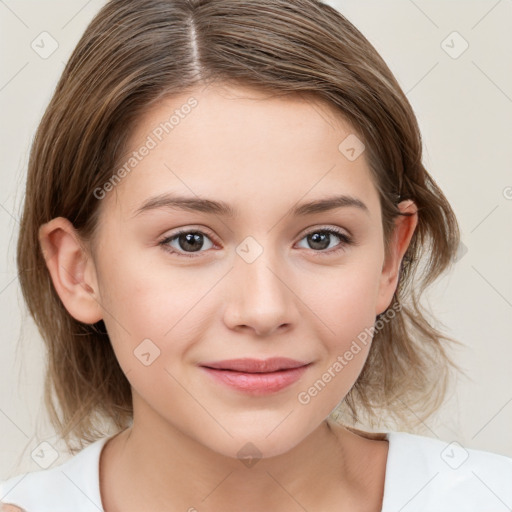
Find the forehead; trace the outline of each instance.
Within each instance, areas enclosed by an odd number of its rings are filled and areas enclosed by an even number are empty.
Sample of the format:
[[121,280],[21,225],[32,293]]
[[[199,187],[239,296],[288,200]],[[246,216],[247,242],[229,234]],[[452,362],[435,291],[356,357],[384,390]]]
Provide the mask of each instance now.
[[115,188],[116,201],[126,217],[132,214],[145,199],[169,191],[174,193],[217,198],[232,205],[238,211],[294,203],[302,197],[309,199],[317,198],[334,192],[356,194],[372,204],[379,201],[364,154],[350,160],[342,150],[345,141],[359,136],[343,116],[325,102],[311,95],[278,95],[251,88],[236,86],[214,85],[167,98],[154,105],[138,120],[130,137],[127,151],[121,165],[130,170]]

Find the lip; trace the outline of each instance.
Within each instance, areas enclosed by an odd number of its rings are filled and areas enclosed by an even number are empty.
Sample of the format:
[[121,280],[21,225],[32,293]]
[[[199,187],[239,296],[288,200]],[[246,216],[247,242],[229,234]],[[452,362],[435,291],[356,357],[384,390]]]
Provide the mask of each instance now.
[[263,360],[244,358],[204,363],[200,365],[203,370],[218,381],[230,387],[249,394],[260,395],[274,393],[287,387],[298,381],[311,363],[299,361],[288,358],[279,357]]
[[309,363],[284,357],[276,357],[263,360],[250,358],[233,359],[220,361],[202,363],[201,366],[221,370],[230,370],[248,373],[266,373],[297,368],[307,365]]

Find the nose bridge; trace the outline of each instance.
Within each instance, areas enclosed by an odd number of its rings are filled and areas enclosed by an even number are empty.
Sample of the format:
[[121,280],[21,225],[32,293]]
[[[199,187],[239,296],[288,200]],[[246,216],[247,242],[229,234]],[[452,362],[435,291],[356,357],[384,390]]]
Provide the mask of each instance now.
[[281,271],[284,267],[282,259],[277,251],[270,248],[269,238],[266,239],[267,243],[261,243],[248,236],[236,249],[232,279],[233,289],[230,294],[230,302],[227,306],[226,313],[226,321],[231,327],[244,326],[254,329],[258,334],[267,334],[285,324],[294,322],[293,305],[293,296],[286,282],[286,272]]

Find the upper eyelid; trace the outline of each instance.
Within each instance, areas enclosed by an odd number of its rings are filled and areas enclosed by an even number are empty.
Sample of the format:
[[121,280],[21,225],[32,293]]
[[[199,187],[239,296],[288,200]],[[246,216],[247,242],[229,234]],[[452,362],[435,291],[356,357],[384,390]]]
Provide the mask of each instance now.
[[210,230],[203,227],[185,227],[183,228],[176,228],[177,230],[169,234],[160,237],[161,241],[163,241],[175,238],[181,234],[185,233],[196,232],[207,235],[214,242],[217,237],[211,234]]
[[[209,229],[202,227],[195,227],[191,227],[177,228],[176,232],[161,237],[161,242],[172,240],[184,233],[197,232],[208,236],[214,244],[217,244],[216,235],[212,235]],[[317,228],[316,226],[305,228],[300,234],[298,240],[299,241],[309,234],[313,232],[328,230],[341,231],[341,233],[331,233],[338,236],[343,235],[352,240],[354,236],[345,228],[332,225],[319,225]],[[346,234],[342,232],[346,230]]]
[[[339,234],[345,234],[347,237],[352,238],[352,234],[347,228],[339,227],[341,226],[327,225],[321,225],[317,227],[315,227],[315,226],[307,228],[304,229],[301,233],[301,237],[305,236],[310,233],[313,232],[327,230],[341,231],[342,233]],[[347,233],[343,233],[344,230]]]

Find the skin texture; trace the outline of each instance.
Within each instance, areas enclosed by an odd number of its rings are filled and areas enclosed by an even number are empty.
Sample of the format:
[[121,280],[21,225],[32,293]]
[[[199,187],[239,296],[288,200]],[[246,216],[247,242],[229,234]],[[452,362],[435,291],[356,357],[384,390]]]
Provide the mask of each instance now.
[[4,504],[0,503],[0,512],[25,512],[24,509],[22,509],[18,507],[11,504]]
[[[215,85],[160,102],[138,122],[130,142],[130,152],[142,146],[154,129],[192,96],[199,102],[102,201],[101,221],[95,248],[82,243],[68,220],[59,217],[40,227],[40,239],[56,289],[70,315],[87,324],[103,319],[119,362],[133,389],[134,425],[113,438],[104,448],[100,469],[105,511],[165,510],[171,502],[178,510],[301,510],[380,510],[387,457],[387,441],[370,440],[324,421],[355,383],[368,355],[369,343],[307,404],[300,404],[297,394],[308,389],[390,304],[397,285],[399,266],[417,223],[417,215],[397,218],[390,259],[385,261],[379,198],[364,155],[350,162],[337,146],[355,130],[325,104],[295,96],[280,99],[252,89]],[[281,355],[311,363],[299,381],[280,391],[266,396],[251,396],[214,381],[198,365],[207,361],[246,357],[262,359]],[[165,208],[134,214],[146,199],[165,192],[224,201],[239,211],[235,217]],[[335,194],[346,194],[362,200],[368,211],[350,206],[294,218],[290,212],[296,204],[322,199]],[[180,254],[169,254],[159,242],[180,228],[206,234],[197,252],[175,239],[166,244]],[[319,250],[305,235],[336,227],[355,241],[351,246],[333,234]],[[161,352],[146,366],[134,353],[145,338]],[[249,442],[257,448],[256,463],[249,467],[236,454]],[[250,264],[236,252],[238,247],[261,248],[261,254]],[[417,212],[411,200],[400,204],[401,211]],[[253,245],[243,245],[249,236]]]

